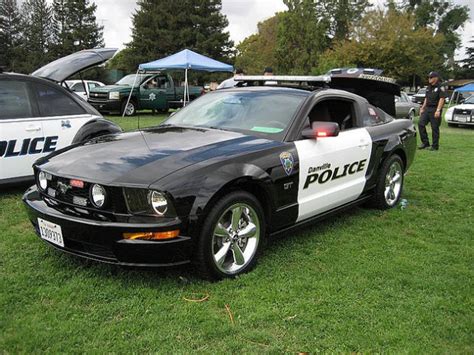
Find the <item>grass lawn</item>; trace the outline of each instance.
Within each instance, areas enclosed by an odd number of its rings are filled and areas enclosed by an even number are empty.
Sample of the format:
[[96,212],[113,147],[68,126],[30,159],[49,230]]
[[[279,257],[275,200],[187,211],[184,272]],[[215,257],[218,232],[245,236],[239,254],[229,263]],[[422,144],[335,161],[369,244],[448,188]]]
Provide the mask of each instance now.
[[[208,283],[195,278],[189,267],[160,270],[132,270],[90,262],[55,251],[36,237],[20,200],[24,187],[0,192],[0,352],[13,353],[105,352],[216,353],[241,353],[318,351],[440,353],[474,353],[474,191],[472,184],[474,173],[474,130],[443,127],[439,152],[419,151],[406,179],[403,198],[408,199],[408,206],[383,212],[360,208],[270,242],[256,269],[240,278],[216,283]],[[136,119],[114,117],[127,130],[136,128]],[[141,126],[156,124],[163,116],[141,116]],[[186,300],[207,296],[208,301],[190,302]]]

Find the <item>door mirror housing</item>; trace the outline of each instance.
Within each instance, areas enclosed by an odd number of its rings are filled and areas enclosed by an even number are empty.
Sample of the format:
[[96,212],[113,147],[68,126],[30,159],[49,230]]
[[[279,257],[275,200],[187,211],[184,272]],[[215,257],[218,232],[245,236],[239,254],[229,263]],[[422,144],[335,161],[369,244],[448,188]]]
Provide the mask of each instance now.
[[311,128],[307,128],[303,130],[302,134],[304,138],[308,138],[313,139],[328,137],[335,137],[339,135],[340,129],[339,124],[335,122],[314,121]]

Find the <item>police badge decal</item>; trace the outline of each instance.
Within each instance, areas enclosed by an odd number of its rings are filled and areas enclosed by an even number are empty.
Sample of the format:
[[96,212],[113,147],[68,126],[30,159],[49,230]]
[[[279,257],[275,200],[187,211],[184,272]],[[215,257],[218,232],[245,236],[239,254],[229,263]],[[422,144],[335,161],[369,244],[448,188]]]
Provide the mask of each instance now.
[[280,157],[280,161],[288,177],[291,173],[292,173],[294,165],[294,159],[291,153],[289,152],[282,152],[279,157]]

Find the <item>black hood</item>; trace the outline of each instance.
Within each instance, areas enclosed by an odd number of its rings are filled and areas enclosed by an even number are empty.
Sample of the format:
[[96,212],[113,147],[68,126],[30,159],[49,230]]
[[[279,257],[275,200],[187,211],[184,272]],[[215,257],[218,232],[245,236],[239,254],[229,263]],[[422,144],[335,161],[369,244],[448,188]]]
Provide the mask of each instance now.
[[109,48],[96,48],[98,49],[83,50],[61,58],[50,63],[38,69],[30,75],[45,78],[52,80],[56,82],[61,82],[77,73],[82,71],[88,68],[93,67],[102,63],[113,57],[117,49]]
[[176,172],[186,167],[203,161],[224,158],[281,144],[277,142],[234,132],[211,129],[167,126],[141,131],[100,137],[86,143],[67,150],[59,154],[47,157],[39,162],[40,168],[54,175],[117,186],[148,186],[154,182],[168,175]]

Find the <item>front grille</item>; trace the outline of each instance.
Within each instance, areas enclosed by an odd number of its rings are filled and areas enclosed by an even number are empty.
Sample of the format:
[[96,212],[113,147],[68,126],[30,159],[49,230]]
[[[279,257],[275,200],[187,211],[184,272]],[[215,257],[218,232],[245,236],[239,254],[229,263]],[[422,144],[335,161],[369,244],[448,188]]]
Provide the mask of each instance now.
[[47,190],[43,193],[54,200],[76,206],[79,208],[85,208],[97,210],[102,212],[127,213],[127,209],[121,188],[117,187],[104,186],[106,193],[106,203],[103,208],[99,210],[92,204],[90,194],[90,189],[93,183],[85,182],[83,188],[72,186],[69,178],[60,177],[52,175],[49,181]]
[[108,93],[97,93],[91,92],[89,96],[90,101],[91,100],[96,99],[108,99]]
[[453,119],[454,121],[465,122],[471,122],[472,110],[468,109],[454,109],[453,114]]

